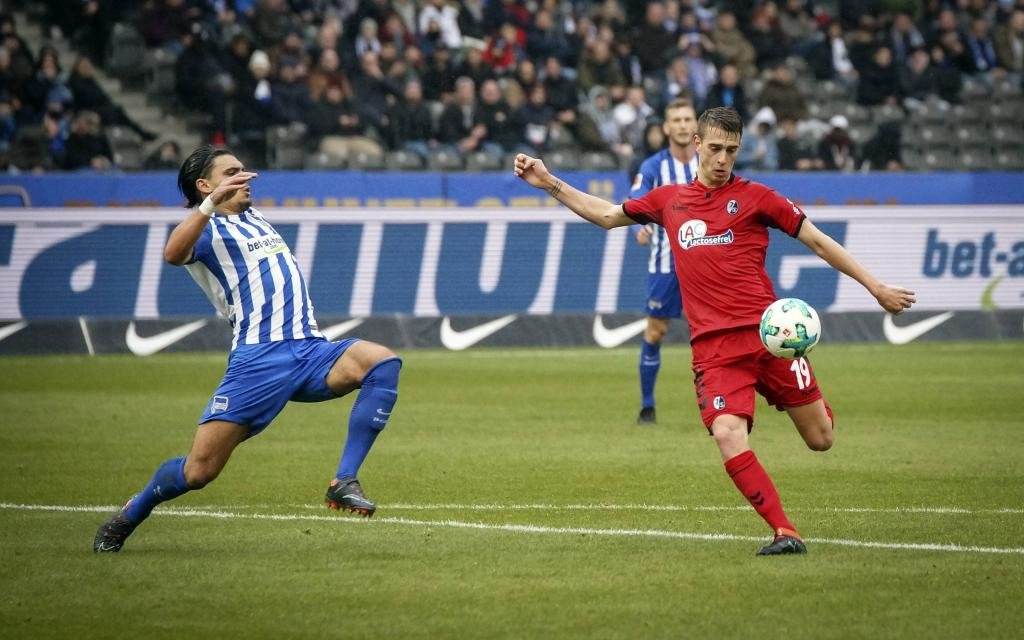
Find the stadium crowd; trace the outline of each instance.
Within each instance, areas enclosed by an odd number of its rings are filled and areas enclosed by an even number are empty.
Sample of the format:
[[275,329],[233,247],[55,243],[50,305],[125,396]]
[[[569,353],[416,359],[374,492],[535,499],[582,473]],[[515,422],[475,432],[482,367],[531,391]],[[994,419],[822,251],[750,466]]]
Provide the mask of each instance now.
[[[147,51],[173,58],[176,106],[203,115],[204,136],[216,144],[229,144],[254,166],[266,164],[269,128],[295,123],[304,150],[337,159],[376,158],[398,149],[425,162],[443,152],[460,159],[479,151],[503,167],[510,153],[598,152],[621,168],[629,167],[665,143],[658,119],[665,103],[684,95],[698,108],[734,105],[748,125],[737,167],[742,170],[808,170],[901,169],[901,122],[918,111],[961,103],[968,84],[981,96],[997,88],[1019,95],[1024,71],[1024,0],[793,0],[759,1],[699,0],[212,0],[18,0],[4,3],[0,57],[0,149],[10,170],[107,169],[114,161],[104,130],[113,126],[131,130],[145,143],[158,137],[136,123],[96,81],[95,67],[104,68],[116,52],[115,26],[128,25],[144,40]],[[47,39],[71,43],[75,59],[62,59],[52,45],[33,51],[19,34],[10,11],[27,11],[41,18]],[[159,143],[143,168],[175,168],[181,152],[170,139]],[[896,115],[880,127],[879,111]]]

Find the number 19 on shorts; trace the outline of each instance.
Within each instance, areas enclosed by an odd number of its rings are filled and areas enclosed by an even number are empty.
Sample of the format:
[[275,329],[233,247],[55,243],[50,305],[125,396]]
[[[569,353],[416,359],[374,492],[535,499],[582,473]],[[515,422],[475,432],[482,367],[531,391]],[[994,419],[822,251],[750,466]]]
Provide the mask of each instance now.
[[800,390],[807,388],[811,383],[811,375],[810,368],[805,358],[801,357],[792,361],[790,368],[794,373],[798,387]]

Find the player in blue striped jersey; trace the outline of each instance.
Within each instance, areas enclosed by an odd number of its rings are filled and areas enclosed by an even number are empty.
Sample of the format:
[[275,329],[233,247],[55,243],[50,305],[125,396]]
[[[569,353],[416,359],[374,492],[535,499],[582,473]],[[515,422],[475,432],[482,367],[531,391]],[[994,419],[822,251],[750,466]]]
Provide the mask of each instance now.
[[252,205],[250,182],[257,174],[246,171],[239,160],[228,151],[207,146],[194,151],[179,171],[179,187],[193,211],[170,233],[163,256],[171,264],[184,265],[218,311],[232,325],[234,335],[226,373],[202,414],[189,455],[164,461],[147,485],[98,529],[93,546],[96,552],[118,552],[126,539],[158,504],[203,487],[217,477],[238,444],[264,430],[289,401],[314,402],[329,400],[360,390],[349,417],[347,437],[335,476],[327,490],[327,505],[369,517],[377,507],[363,492],[356,475],[381,430],[386,426],[395,404],[401,360],[388,347],[354,338],[330,343],[318,329],[305,281],[289,248],[267,220]]
[[[656,225],[645,225],[636,230],[637,243],[651,247],[648,268],[648,292],[645,308],[647,320],[642,343],[639,367],[641,394],[641,409],[637,420],[637,424],[654,424],[656,420],[654,391],[660,364],[660,345],[668,330],[670,319],[682,317],[682,306],[679,284],[675,274],[670,241],[663,227]],[[654,188],[670,184],[689,184],[696,176],[698,159],[694,151],[693,136],[696,130],[696,114],[692,103],[685,99],[677,99],[665,106],[663,130],[668,141],[668,147],[645,159],[634,179],[629,195],[631,199],[642,197]]]

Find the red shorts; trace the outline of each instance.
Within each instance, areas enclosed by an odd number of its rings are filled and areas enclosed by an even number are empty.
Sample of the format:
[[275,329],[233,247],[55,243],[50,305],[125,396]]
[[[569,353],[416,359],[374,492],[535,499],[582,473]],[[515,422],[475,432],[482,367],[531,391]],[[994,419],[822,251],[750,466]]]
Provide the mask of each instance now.
[[718,415],[737,415],[747,418],[748,429],[752,427],[755,409],[755,391],[765,397],[769,404],[781,411],[788,407],[806,405],[823,397],[807,357],[791,360],[775,357],[766,350],[760,341],[755,327],[701,337],[692,345],[694,381],[698,404],[704,424],[709,428]]

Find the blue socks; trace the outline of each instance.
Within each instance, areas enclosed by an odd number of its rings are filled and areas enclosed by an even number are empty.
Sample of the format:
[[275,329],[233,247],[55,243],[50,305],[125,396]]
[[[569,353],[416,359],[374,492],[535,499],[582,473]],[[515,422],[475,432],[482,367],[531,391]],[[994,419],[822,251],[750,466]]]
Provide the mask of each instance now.
[[660,366],[660,344],[651,344],[643,339],[642,344],[639,366],[642,400],[641,407],[655,407],[654,392],[657,377]]
[[179,497],[190,490],[184,477],[184,468],[186,456],[165,461],[157,470],[152,478],[142,491],[130,500],[124,511],[125,518],[135,523],[139,523],[149,516],[155,506],[163,502]]
[[369,452],[380,431],[386,426],[397,399],[398,376],[403,362],[397,357],[380,361],[367,372],[362,382],[361,389],[353,405],[350,415],[346,442],[336,475],[338,480],[356,478],[359,469]]

